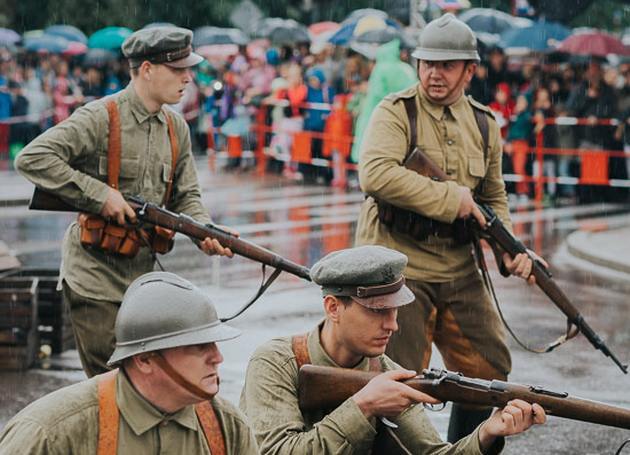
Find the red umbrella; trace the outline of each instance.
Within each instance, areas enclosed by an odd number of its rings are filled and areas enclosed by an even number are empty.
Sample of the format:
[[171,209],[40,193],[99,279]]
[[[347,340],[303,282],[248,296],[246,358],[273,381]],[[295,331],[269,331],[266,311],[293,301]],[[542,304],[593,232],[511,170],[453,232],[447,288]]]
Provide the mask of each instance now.
[[323,21],[325,22],[320,22],[312,24],[308,27],[308,31],[311,36],[316,36],[322,33],[331,31],[335,31],[340,28],[340,24],[330,21]]
[[591,32],[572,35],[563,41],[556,51],[568,53],[574,55],[584,55],[600,57],[605,57],[609,54],[615,54],[621,56],[630,56],[630,47],[626,46],[618,39],[612,36],[602,32]]

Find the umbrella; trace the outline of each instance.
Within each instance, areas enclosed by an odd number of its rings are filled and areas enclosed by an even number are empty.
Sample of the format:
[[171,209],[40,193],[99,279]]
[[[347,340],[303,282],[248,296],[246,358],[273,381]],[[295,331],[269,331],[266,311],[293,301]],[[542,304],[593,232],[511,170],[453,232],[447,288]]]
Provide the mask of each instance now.
[[575,34],[569,37],[562,42],[556,50],[560,52],[565,52],[574,55],[605,57],[610,54],[622,56],[630,56],[630,47],[626,46],[619,40],[612,36],[602,32],[585,33]]
[[533,22],[528,19],[515,17],[501,11],[485,8],[473,8],[459,15],[459,19],[466,23],[474,32],[494,34],[499,34],[511,28],[532,26]]
[[61,36],[69,41],[73,41],[85,44],[87,43],[87,37],[82,31],[75,27],[70,25],[54,25],[47,27],[43,32],[50,35]]
[[62,53],[68,49],[70,42],[66,39],[62,37],[53,35],[44,34],[37,37],[29,37],[24,39],[23,46],[27,51],[39,52]]
[[402,32],[401,30],[391,26],[387,26],[386,28],[381,29],[369,30],[363,33],[356,37],[355,41],[362,43],[368,43],[383,44],[391,41],[394,39],[402,39]]
[[69,41],[67,47],[63,52],[64,55],[72,56],[76,56],[84,54],[87,52],[87,48],[86,44],[74,41]]
[[369,16],[378,17],[384,19],[384,20],[388,18],[387,13],[381,10],[376,9],[372,8],[365,8],[361,9],[358,9],[351,12],[341,24],[344,25],[351,22],[355,22],[360,19],[364,17]]
[[571,35],[571,30],[555,22],[543,21],[538,21],[531,26],[523,28],[514,28],[507,30],[501,34],[499,45],[503,48],[507,50],[511,48],[520,48],[532,51],[545,51],[554,47],[561,41]]
[[291,44],[299,42],[310,42],[310,38],[306,27],[292,19],[272,18],[266,18],[258,22],[258,29],[255,33],[255,36],[261,38],[268,38],[274,44],[280,45],[287,44]]
[[223,28],[211,26],[206,26],[195,29],[193,36],[193,46],[196,47],[208,45],[227,44],[244,45],[248,43],[249,41],[248,37],[240,30],[235,28]]
[[341,27],[329,40],[332,44],[339,45],[346,45],[354,38],[359,36],[369,31],[378,30],[384,30],[389,27],[400,28],[398,24],[394,20],[387,18],[383,18],[382,15],[365,15],[354,21],[344,21]]
[[97,31],[88,38],[88,48],[97,48],[113,50],[120,50],[121,45],[127,37],[133,33],[131,29],[124,27],[117,27],[109,26],[111,27],[106,27]]
[[154,22],[147,24],[142,28],[145,29],[155,28],[162,27],[177,27],[176,25],[171,23],[165,22]]
[[82,63],[84,67],[93,67],[100,68],[106,66],[108,63],[116,61],[118,58],[118,54],[112,51],[105,49],[93,48],[88,50],[86,54],[84,55]]
[[319,22],[312,24],[308,27],[308,31],[311,37],[312,38],[321,34],[325,32],[332,32],[336,31],[340,28],[340,24],[330,21],[322,21],[324,22]]
[[16,32],[10,29],[4,28],[0,28],[0,45],[9,45],[17,43],[21,39],[20,35]]
[[436,0],[435,3],[441,10],[448,11],[454,11],[463,9],[470,8],[470,2],[467,0]]
[[201,46],[195,49],[195,52],[210,60],[225,60],[232,56],[237,54],[239,50],[238,45],[234,44],[213,44]]

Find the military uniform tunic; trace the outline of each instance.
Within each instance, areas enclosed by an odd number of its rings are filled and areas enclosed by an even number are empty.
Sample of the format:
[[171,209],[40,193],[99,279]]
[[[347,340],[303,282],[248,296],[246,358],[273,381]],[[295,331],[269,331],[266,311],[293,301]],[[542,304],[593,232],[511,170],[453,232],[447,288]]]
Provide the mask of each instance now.
[[[96,454],[99,424],[99,410],[96,377],[56,391],[32,403],[11,419],[0,436],[0,453],[5,454],[41,455]],[[157,409],[137,392],[126,376],[121,372],[116,377],[116,402],[120,411],[117,453],[121,455],[192,454],[210,454],[204,433],[192,405],[172,414],[166,414]],[[240,411],[224,399],[214,397],[212,403],[223,432],[227,455],[258,454],[255,440]]]
[[[149,113],[135,91],[132,83],[119,94],[114,95],[120,114],[122,144],[119,189],[124,196],[138,195],[150,202],[161,204],[170,178],[172,162],[165,110],[173,119],[180,152],[175,169],[172,198],[167,207],[170,211],[185,213],[203,223],[211,221],[201,202],[200,191],[191,149],[189,129],[182,117],[165,107],[156,114]],[[37,186],[55,193],[86,212],[99,213],[107,199],[107,161],[109,122],[105,98],[88,104],[78,110],[68,119],[44,133],[25,147],[16,160],[17,170]],[[77,294],[93,299],[119,302],[129,283],[139,276],[152,270],[154,263],[148,248],[142,248],[134,259],[120,258],[97,251],[84,249],[80,244],[78,223],[72,223],[66,232],[63,243],[61,276]]]
[[[463,96],[447,108],[431,103],[417,85],[404,91],[388,96],[382,101],[373,114],[364,139],[359,164],[360,185],[365,193],[399,207],[413,211],[442,222],[451,223],[456,219],[460,201],[458,185],[463,185],[474,190],[479,186],[477,193],[478,200],[489,204],[507,226],[511,230],[501,167],[502,146],[498,127],[495,121],[489,121],[489,145],[488,158],[484,161],[483,140],[470,103],[490,113],[489,109]],[[452,239],[430,236],[426,241],[418,241],[407,235],[393,232],[379,222],[376,203],[371,196],[363,203],[357,227],[356,241],[357,245],[372,244],[382,245],[406,254],[409,260],[405,275],[408,279],[435,282],[443,282],[467,276],[475,270],[470,245],[456,245]],[[447,182],[438,182],[404,168],[402,164],[409,148],[410,134],[409,122],[402,98],[415,98],[418,107],[417,122],[417,146],[453,179]]]
[[[291,346],[291,337],[273,339],[257,349],[250,360],[241,397],[240,406],[250,422],[262,454],[370,454],[377,432],[375,419],[367,419],[353,399],[349,399],[330,412],[321,411],[302,413],[298,406],[298,371],[296,359]],[[453,445],[443,442],[425,414],[421,404],[411,407],[396,418],[390,419],[400,427],[394,432],[413,454],[480,454],[478,431]],[[308,334],[307,344],[311,362],[315,365],[339,367],[326,353],[320,342],[320,326]],[[385,355],[379,358],[384,371],[400,368]],[[369,371],[369,360],[365,358],[354,368],[363,371]],[[493,448],[493,454],[502,448],[503,440],[499,439]]]

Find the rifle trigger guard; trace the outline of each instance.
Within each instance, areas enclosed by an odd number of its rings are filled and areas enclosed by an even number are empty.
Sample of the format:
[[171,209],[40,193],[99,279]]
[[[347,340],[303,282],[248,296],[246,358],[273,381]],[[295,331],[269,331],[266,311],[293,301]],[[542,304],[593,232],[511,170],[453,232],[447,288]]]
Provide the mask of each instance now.
[[428,403],[423,403],[423,407],[428,411],[437,412],[441,411],[445,408],[446,404],[447,403],[443,402],[438,405],[436,405]]

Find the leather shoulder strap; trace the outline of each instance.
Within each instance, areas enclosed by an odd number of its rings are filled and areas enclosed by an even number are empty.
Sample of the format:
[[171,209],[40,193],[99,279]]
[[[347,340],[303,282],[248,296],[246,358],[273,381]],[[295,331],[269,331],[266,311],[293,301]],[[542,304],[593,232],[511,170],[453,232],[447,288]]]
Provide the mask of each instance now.
[[171,148],[171,155],[172,159],[171,164],[171,172],[165,195],[162,204],[165,207],[171,196],[175,170],[179,152],[179,146],[176,135],[173,121],[172,117],[168,113],[164,112],[167,120],[167,124],[169,137]]
[[308,334],[302,334],[300,335],[296,335],[292,337],[292,349],[296,359],[298,370],[305,364],[310,364],[311,362],[307,344]]
[[410,141],[409,146],[406,157],[415,149],[417,142],[417,115],[418,113],[416,104],[415,97],[410,98],[402,98],[404,104],[407,115],[409,120],[410,130]]
[[113,188],[118,189],[121,158],[121,133],[120,114],[115,99],[110,99],[106,104],[109,120],[108,145],[108,166],[107,173],[108,185]]
[[99,425],[98,438],[97,455],[116,455],[118,444],[119,410],[116,403],[116,379],[118,372],[118,368],[98,376],[98,396],[99,412],[98,416]]
[[212,455],[226,455],[226,450],[225,441],[222,429],[217,417],[216,413],[210,401],[204,401],[195,405],[195,410],[208,444],[210,451]]
[[473,104],[471,104],[476,121],[482,137],[484,149],[484,163],[487,163],[489,144],[489,125],[487,116],[486,112],[478,108]]

